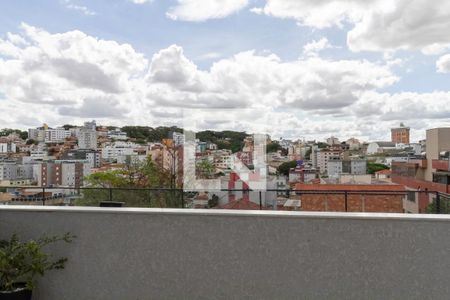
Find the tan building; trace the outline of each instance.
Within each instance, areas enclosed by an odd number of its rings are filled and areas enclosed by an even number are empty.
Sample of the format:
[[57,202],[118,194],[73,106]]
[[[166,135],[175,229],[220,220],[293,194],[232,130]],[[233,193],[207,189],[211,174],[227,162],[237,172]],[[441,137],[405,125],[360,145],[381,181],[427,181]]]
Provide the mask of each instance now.
[[401,126],[400,127],[391,129],[391,141],[394,143],[410,144],[410,129],[409,127],[405,127],[403,123],[399,125]]
[[[433,129],[427,130],[426,135],[426,149],[427,167],[425,171],[425,181],[433,181],[433,175],[438,169],[433,167],[433,161],[439,160],[441,152],[450,151],[450,128],[437,128]],[[446,168],[448,172],[448,167]]]

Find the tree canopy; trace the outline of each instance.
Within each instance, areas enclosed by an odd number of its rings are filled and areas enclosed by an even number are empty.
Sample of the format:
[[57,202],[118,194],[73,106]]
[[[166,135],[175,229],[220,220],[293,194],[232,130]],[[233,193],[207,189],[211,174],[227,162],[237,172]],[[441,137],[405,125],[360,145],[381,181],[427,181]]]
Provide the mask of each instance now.
[[289,174],[290,169],[295,168],[297,166],[297,162],[294,160],[295,161],[286,162],[282,164],[278,167],[278,172],[283,175],[288,176]]
[[384,170],[390,169],[389,168],[389,167],[383,164],[376,163],[372,162],[368,162],[367,165],[367,170],[368,174],[374,174],[379,171]]

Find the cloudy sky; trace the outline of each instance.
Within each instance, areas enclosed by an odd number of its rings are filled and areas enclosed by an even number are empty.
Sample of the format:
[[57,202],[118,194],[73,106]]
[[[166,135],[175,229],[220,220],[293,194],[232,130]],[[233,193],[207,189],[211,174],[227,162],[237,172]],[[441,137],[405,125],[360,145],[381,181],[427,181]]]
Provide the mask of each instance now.
[[16,0],[0,1],[0,127],[24,128],[37,126],[45,122],[52,126],[81,123],[94,118],[101,124],[122,125],[183,125],[183,118],[194,121],[202,128],[260,131],[263,124],[276,137],[321,139],[333,135],[343,139],[355,136],[364,140],[388,140],[390,128],[402,122],[411,127],[414,141],[423,138],[427,128],[450,125],[450,2],[422,0],[110,0]]

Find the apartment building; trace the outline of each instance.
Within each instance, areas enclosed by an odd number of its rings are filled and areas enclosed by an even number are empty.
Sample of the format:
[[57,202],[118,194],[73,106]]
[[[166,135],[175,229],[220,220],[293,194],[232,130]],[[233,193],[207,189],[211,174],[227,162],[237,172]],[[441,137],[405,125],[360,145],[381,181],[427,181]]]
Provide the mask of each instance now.
[[31,179],[32,177],[32,165],[30,164],[22,164],[15,161],[1,161],[0,164],[0,181],[7,181],[20,180]]
[[16,153],[17,151],[17,147],[16,143],[10,142],[6,142],[0,142],[0,154],[9,153]]
[[71,132],[61,127],[57,128],[44,130],[45,137],[44,138],[44,142],[47,143],[60,143],[65,141],[65,139],[71,136]]
[[335,177],[342,174],[361,175],[367,174],[367,160],[361,159],[342,160],[340,159],[332,159],[328,161],[327,174],[330,177]]
[[78,148],[81,149],[89,149],[96,150],[97,148],[97,133],[95,129],[94,130],[90,128],[79,128],[77,131],[78,144]]
[[54,186],[74,187],[76,188],[83,185],[83,178],[91,173],[89,165],[87,161],[75,160],[61,160],[59,161],[51,161],[33,165],[33,178],[37,185],[45,187]]
[[[393,162],[391,180],[395,183],[402,184],[412,190],[435,191],[446,193],[450,193],[450,128],[434,128],[426,131],[426,156],[419,158],[412,158],[407,161],[401,162]],[[423,213],[434,198],[434,193],[427,194],[422,193],[416,200],[417,210]]]
[[326,174],[328,170],[328,162],[331,160],[341,159],[342,155],[342,151],[338,150],[330,149],[323,149],[316,152],[316,154],[317,168],[321,174]]
[[116,162],[120,157],[133,155],[134,153],[134,149],[138,147],[138,145],[133,143],[120,142],[116,142],[109,145],[105,146],[101,149],[101,156],[104,160],[112,162]]
[[70,150],[63,154],[62,159],[67,160],[82,160],[87,161],[90,168],[100,168],[101,166],[101,161],[102,153],[100,150],[82,149],[72,149],[74,150]]
[[121,129],[116,128],[116,129],[108,131],[107,133],[107,137],[111,139],[118,140],[127,140],[128,138],[127,133],[120,130]]

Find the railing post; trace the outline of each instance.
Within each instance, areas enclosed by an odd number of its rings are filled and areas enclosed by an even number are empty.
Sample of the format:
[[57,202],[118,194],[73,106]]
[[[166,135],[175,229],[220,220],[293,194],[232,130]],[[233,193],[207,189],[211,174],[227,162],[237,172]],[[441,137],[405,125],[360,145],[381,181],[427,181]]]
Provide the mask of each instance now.
[[441,210],[440,192],[436,192],[436,213],[439,214],[440,214]]
[[259,191],[259,200],[260,210],[262,210],[262,191]]
[[181,188],[180,193],[181,191],[181,208],[185,208],[184,197],[184,192]]
[[42,199],[43,203],[42,201],[44,207],[45,205],[45,187],[43,187]]
[[348,191],[345,191],[345,212],[348,212]]
[[365,195],[363,194],[361,194],[361,204],[362,212],[365,212]]

